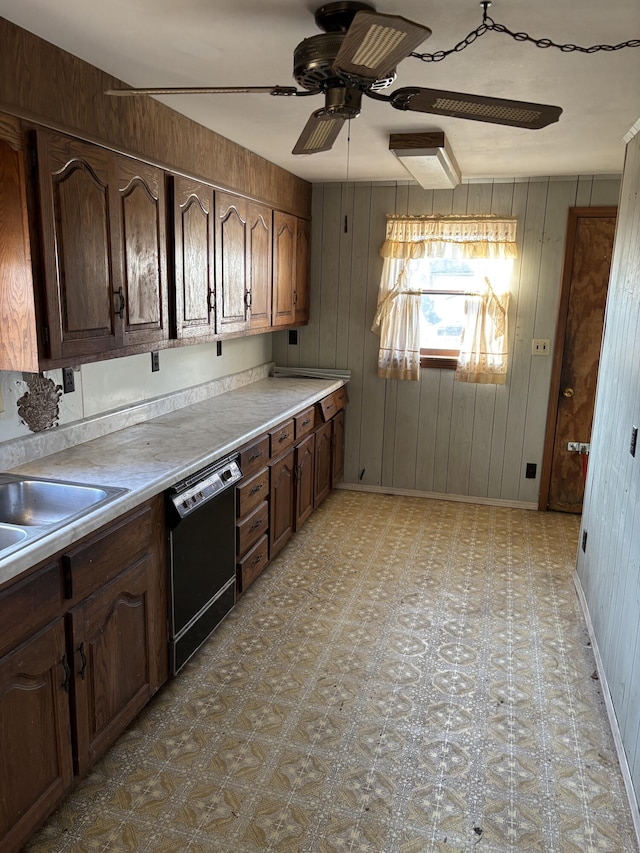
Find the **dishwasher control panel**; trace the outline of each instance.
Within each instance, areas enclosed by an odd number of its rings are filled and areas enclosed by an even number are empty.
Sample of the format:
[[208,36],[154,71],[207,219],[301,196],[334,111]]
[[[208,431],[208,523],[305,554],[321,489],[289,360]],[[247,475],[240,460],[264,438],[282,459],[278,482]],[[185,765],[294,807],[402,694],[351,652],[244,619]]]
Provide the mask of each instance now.
[[168,493],[169,498],[179,516],[184,518],[225,489],[230,487],[243,477],[237,461],[237,457],[233,457],[214,464],[192,475],[174,486]]

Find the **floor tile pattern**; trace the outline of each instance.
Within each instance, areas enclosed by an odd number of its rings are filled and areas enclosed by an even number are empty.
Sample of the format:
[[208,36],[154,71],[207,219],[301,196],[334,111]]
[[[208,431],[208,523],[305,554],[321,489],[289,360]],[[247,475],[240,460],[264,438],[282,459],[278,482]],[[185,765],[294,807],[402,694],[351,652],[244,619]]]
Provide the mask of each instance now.
[[343,490],[331,494],[179,676],[167,685],[31,841],[29,853],[100,851],[202,851],[206,853],[424,853],[434,851],[600,853],[638,850],[588,636],[572,580],[579,526],[575,516]]

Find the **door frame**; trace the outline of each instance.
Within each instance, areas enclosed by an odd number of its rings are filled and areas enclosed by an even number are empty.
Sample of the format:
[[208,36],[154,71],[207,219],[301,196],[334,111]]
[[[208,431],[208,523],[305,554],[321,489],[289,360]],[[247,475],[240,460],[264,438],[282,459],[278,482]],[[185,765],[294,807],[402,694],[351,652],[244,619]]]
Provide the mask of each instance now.
[[547,511],[552,469],[553,451],[557,418],[569,303],[571,281],[578,220],[584,218],[598,218],[617,217],[618,209],[615,205],[603,206],[570,207],[568,215],[561,289],[553,353],[553,358],[541,473],[541,479],[538,504],[538,510]]

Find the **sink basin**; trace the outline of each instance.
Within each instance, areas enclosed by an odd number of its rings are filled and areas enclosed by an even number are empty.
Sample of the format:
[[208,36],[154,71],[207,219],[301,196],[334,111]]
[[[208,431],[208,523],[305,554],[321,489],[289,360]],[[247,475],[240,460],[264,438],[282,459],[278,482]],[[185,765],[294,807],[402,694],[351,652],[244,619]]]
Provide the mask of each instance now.
[[0,559],[37,539],[60,528],[125,493],[127,489],[0,473]]
[[107,497],[107,493],[103,488],[57,482],[25,479],[11,482],[0,483],[0,521],[8,524],[26,526],[38,526],[55,524],[90,508]]
[[13,545],[21,541],[27,537],[27,532],[19,528],[4,525],[0,523],[0,551]]

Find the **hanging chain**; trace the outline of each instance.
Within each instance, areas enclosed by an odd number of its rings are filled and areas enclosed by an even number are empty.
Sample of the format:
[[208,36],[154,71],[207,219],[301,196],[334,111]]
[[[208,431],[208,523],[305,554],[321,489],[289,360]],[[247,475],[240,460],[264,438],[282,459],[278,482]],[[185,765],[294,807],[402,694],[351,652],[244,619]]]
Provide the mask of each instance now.
[[468,47],[488,31],[492,31],[509,35],[516,41],[529,42],[542,49],[553,47],[565,52],[578,52],[590,54],[602,51],[609,52],[620,50],[629,47],[640,47],[640,39],[634,39],[614,45],[602,44],[585,47],[570,43],[566,44],[559,44],[547,38],[536,39],[524,32],[514,32],[502,24],[496,22],[488,15],[487,10],[491,3],[487,0],[483,0],[483,20],[481,24],[451,49],[422,54],[414,52],[409,55],[427,62],[440,62],[453,53],[460,52]]

